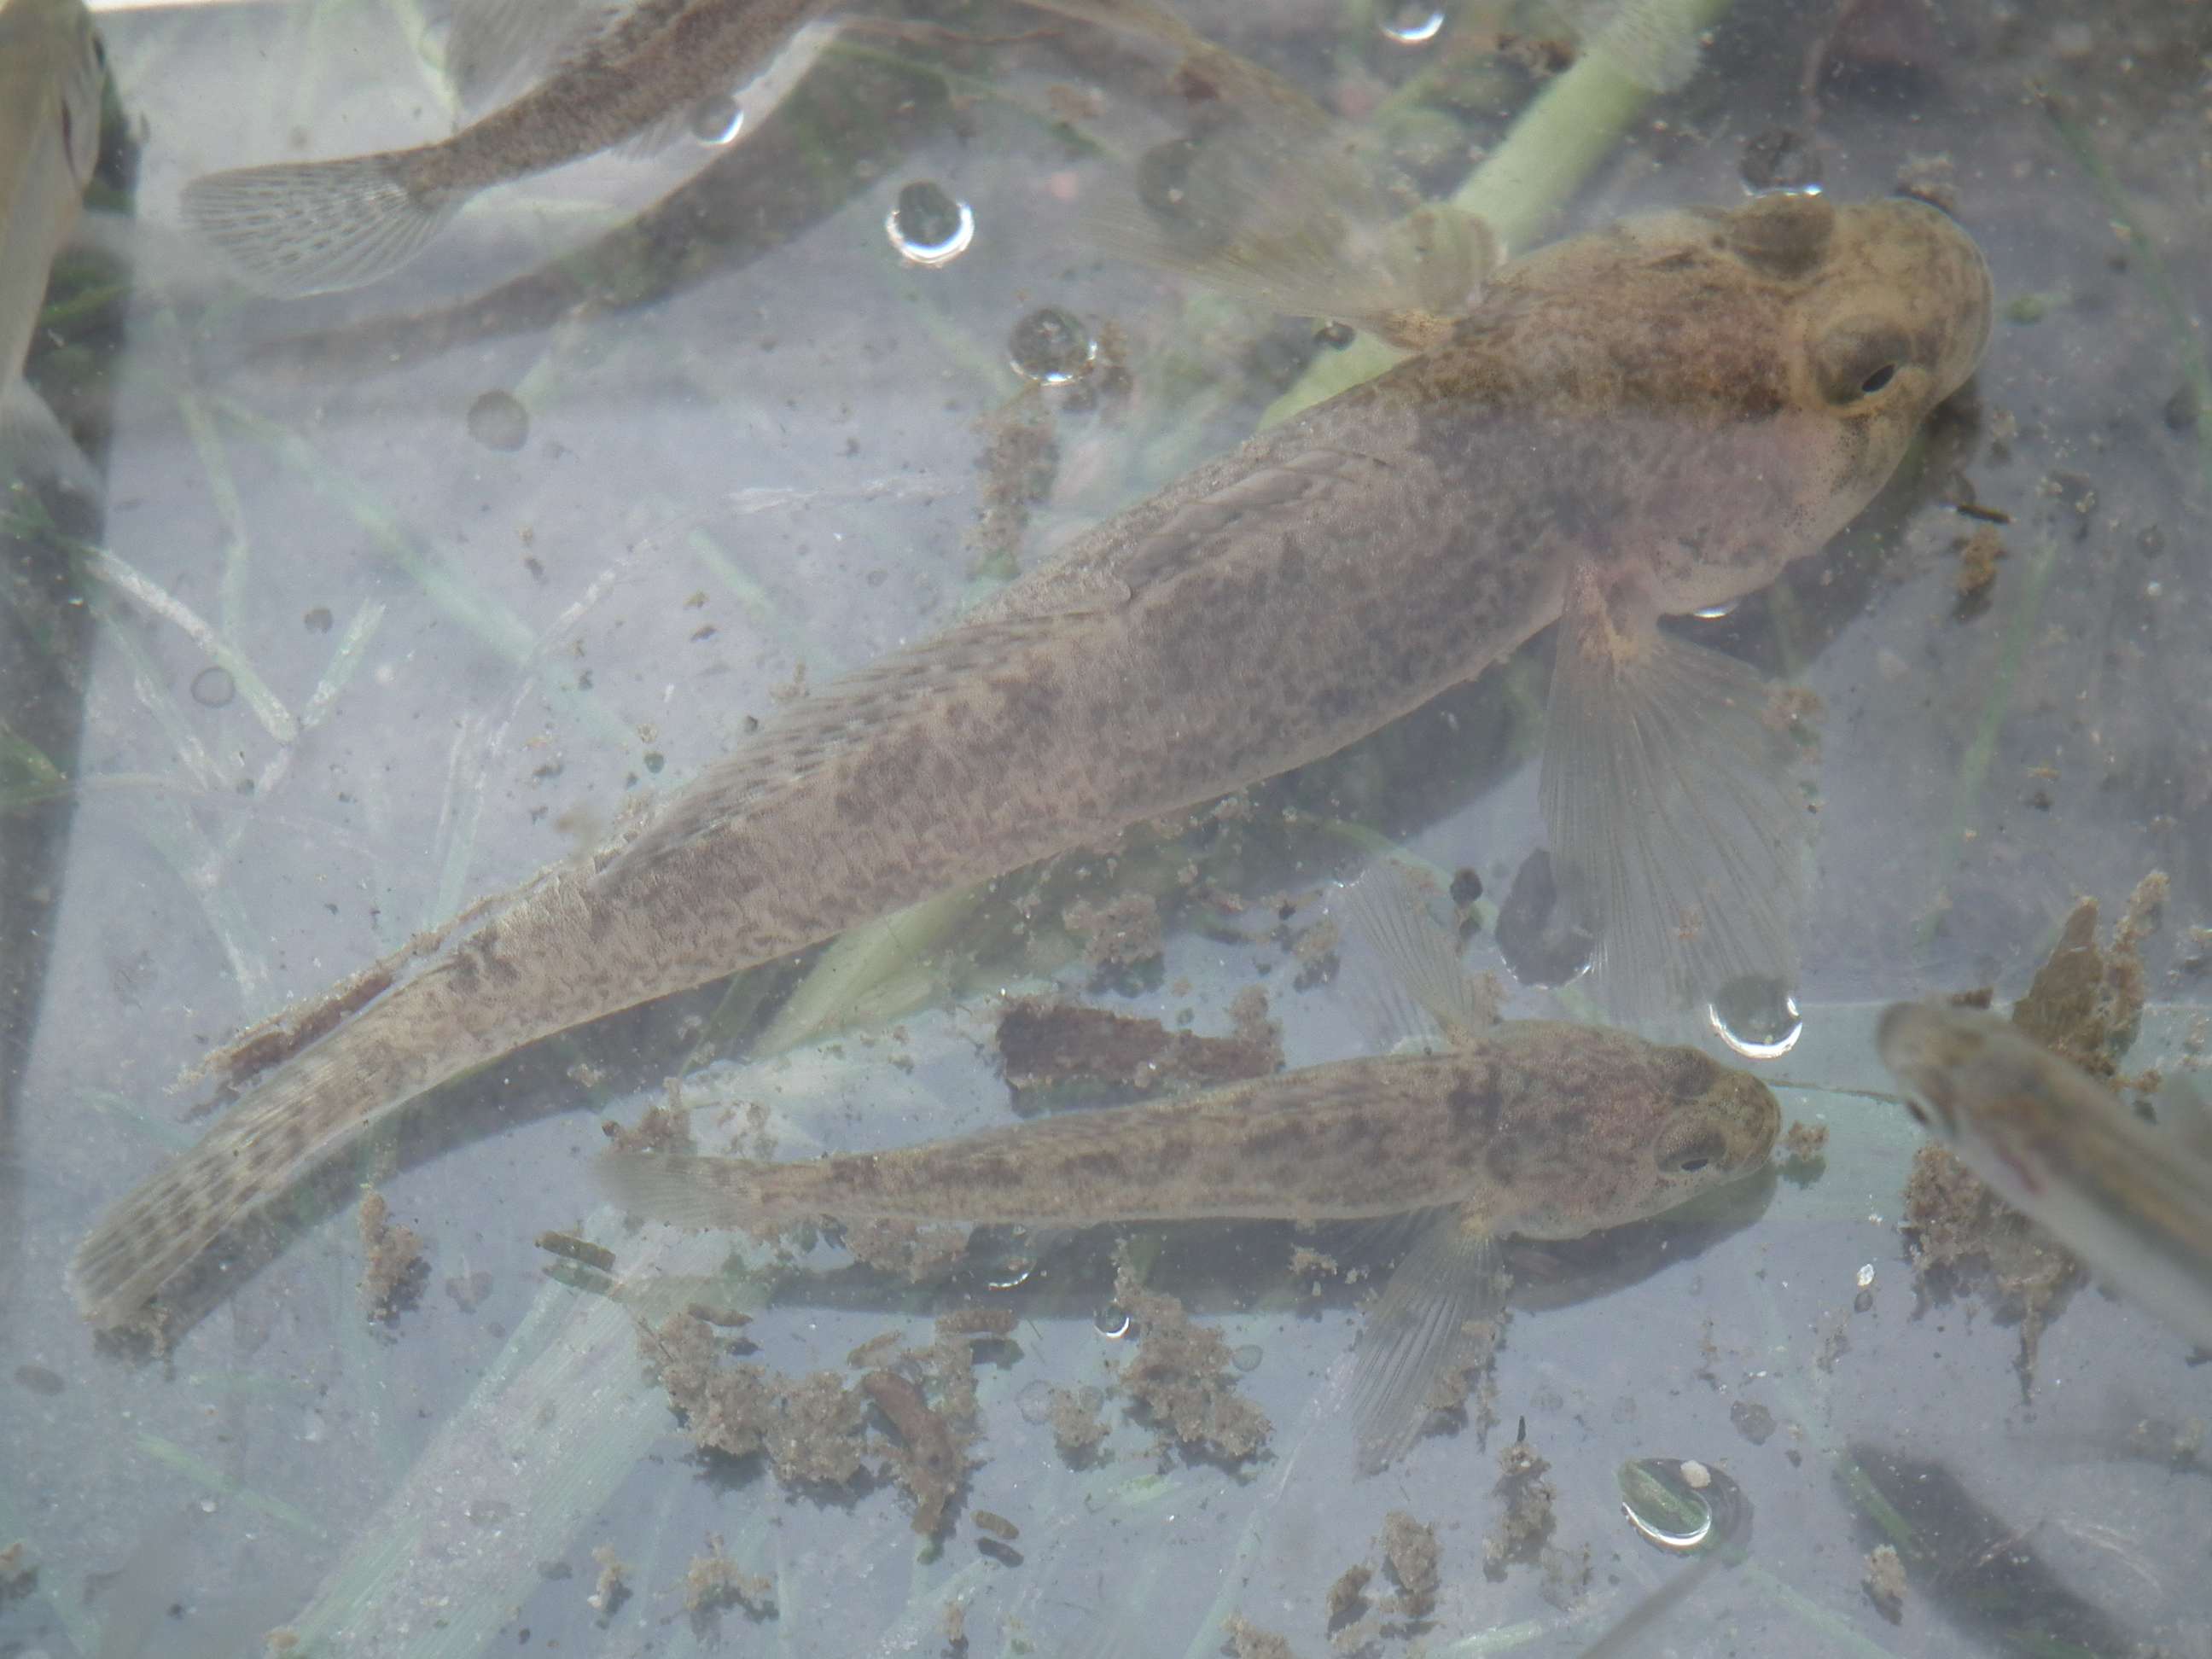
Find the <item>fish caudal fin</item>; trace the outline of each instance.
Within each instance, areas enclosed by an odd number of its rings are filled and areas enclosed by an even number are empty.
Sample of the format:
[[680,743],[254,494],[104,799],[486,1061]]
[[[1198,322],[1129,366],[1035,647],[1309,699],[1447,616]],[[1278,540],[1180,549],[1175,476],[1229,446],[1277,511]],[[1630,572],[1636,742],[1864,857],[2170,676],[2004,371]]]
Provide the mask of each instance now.
[[1573,574],[1554,661],[1540,789],[1556,877],[1575,920],[1597,939],[1593,969],[1600,994],[1613,1010],[1634,1018],[1699,1007],[1741,981],[1796,986],[1795,931],[1804,897],[1812,800],[1799,775],[1807,751],[1796,735],[1797,713],[1784,691],[1732,658],[1667,636],[1650,617],[1617,618],[1593,574]]
[[1355,1370],[1346,1400],[1356,1425],[1359,1468],[1374,1474],[1405,1453],[1425,1429],[1434,1411],[1448,1407],[1455,1374],[1483,1363],[1496,1346],[1510,1281],[1500,1265],[1492,1236],[1470,1212],[1455,1208],[1434,1215],[1396,1267],[1367,1318],[1354,1353]]
[[274,297],[295,297],[364,286],[406,265],[459,210],[471,193],[458,187],[422,191],[409,186],[400,157],[386,155],[317,162],[278,164],[216,173],[193,180],[183,192],[183,213],[189,228],[221,253],[246,283]]

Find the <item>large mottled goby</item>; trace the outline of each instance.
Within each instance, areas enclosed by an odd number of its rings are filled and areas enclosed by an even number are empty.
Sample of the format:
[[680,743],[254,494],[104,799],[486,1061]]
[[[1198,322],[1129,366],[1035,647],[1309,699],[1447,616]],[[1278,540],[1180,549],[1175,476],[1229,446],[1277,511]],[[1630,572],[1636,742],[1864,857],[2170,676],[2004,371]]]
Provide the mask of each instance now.
[[82,1306],[100,1324],[123,1322],[227,1227],[365,1126],[444,1080],[558,1030],[793,951],[935,893],[983,881],[1327,755],[1474,675],[1563,616],[1542,786],[1556,864],[1596,922],[1602,969],[1629,1000],[1689,1000],[1743,973],[1788,975],[1803,805],[1764,753],[1782,721],[1748,670],[1660,633],[1656,618],[1734,599],[1823,544],[1890,477],[1923,416],[1972,374],[1989,332],[1990,283],[1973,241],[1942,212],[1913,199],[1841,206],[1814,196],[1638,218],[1538,251],[1504,268],[1444,343],[1262,434],[1102,525],[952,629],[828,685],[596,854],[550,870],[292,1018],[289,1030],[316,1039],[248,1046],[278,1062],[196,1147],[122,1200],[79,1249],[70,1275]]
[[616,1152],[600,1159],[601,1181],[629,1211],[681,1224],[769,1234],[816,1219],[1083,1226],[1111,1222],[1276,1218],[1305,1222],[1419,1216],[1413,1238],[1362,1331],[1351,1399],[1363,1466],[1376,1468],[1408,1448],[1428,1419],[1431,1389],[1469,1355],[1467,1327],[1499,1314],[1505,1288],[1494,1248],[1504,1237],[1564,1241],[1657,1216],[1765,1164],[1779,1127],[1779,1108],[1764,1083],[1690,1048],[1657,1043],[1626,1032],[1550,1021],[1492,1023],[1495,998],[1461,967],[1457,936],[1396,866],[1383,862],[1360,878],[1346,907],[1390,971],[1444,1037],[1429,1051],[1356,1057],[1150,1103],[1066,1113],[889,1151],[783,1163],[707,1156]]

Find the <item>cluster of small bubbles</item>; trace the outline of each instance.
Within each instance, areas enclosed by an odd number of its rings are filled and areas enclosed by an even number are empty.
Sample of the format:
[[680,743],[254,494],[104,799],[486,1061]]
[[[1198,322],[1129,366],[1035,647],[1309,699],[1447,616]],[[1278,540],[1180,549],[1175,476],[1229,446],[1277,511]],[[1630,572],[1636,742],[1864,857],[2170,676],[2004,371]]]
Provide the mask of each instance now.
[[1024,377],[1046,386],[1062,386],[1088,373],[1097,361],[1098,341],[1081,320],[1063,309],[1048,307],[1031,312],[1017,322],[1009,335],[1008,349],[1012,366]]
[[519,400],[505,391],[496,389],[482,393],[471,404],[465,418],[470,436],[488,448],[505,453],[519,451],[528,440],[529,414]]
[[933,181],[915,181],[902,186],[885,221],[886,234],[901,258],[909,264],[927,268],[944,266],[963,253],[973,241],[975,218],[969,204],[952,197]]
[[210,666],[201,671],[191,683],[190,692],[195,701],[208,708],[222,708],[232,701],[235,693],[235,680],[228,671],[220,666]]
[[1694,611],[1691,614],[1699,619],[1716,620],[1726,617],[1734,612],[1741,602],[1740,598],[1729,599],[1717,604]]
[[1403,46],[1424,46],[1434,40],[1441,32],[1445,21],[1445,12],[1425,0],[1386,0],[1377,16],[1377,27],[1386,39]]
[[1051,1417],[1053,1389],[1042,1380],[1034,1380],[1026,1385],[1017,1396],[1017,1407],[1023,1418],[1032,1425],[1042,1425]]
[[1263,1350],[1259,1344],[1247,1344],[1236,1348],[1231,1354],[1231,1362],[1238,1370],[1248,1374],[1255,1370],[1262,1362]]
[[1821,191],[1822,156],[1807,136],[1788,128],[1769,128],[1746,140],[1740,164],[1740,174],[1747,191],[1756,195],[1778,191],[1816,195]]
[[1789,1054],[1803,1033],[1803,1019],[1791,988],[1776,979],[1747,975],[1724,984],[1706,1007],[1709,1026],[1733,1051],[1751,1060],[1772,1060]]
[[692,137],[701,143],[711,147],[722,147],[736,141],[745,122],[744,108],[733,96],[723,94],[702,100],[691,112],[690,128]]
[[1134,1324],[1130,1312],[1117,1304],[1109,1302],[1099,1310],[1094,1319],[1094,1327],[1100,1335],[1110,1340],[1122,1340],[1130,1334]]

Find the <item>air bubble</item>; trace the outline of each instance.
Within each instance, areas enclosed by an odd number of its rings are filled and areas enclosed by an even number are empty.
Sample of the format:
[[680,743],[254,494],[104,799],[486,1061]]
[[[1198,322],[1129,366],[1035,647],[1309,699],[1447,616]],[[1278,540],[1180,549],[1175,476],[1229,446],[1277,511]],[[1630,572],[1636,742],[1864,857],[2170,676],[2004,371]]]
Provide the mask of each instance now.
[[1027,1384],[1018,1395],[1016,1403],[1020,1414],[1027,1421],[1034,1425],[1042,1425],[1048,1421],[1052,1413],[1053,1388],[1042,1380],[1035,1380]]
[[1263,1359],[1263,1350],[1259,1344],[1247,1344],[1236,1348],[1231,1354],[1231,1362],[1240,1372],[1249,1373],[1256,1370]]
[[1025,377],[1045,386],[1064,385],[1088,373],[1097,359],[1097,342],[1080,319],[1063,309],[1046,307],[1030,313],[1016,324],[1009,335],[1008,348],[1012,367]]
[[1127,1337],[1133,1329],[1133,1321],[1130,1312],[1117,1304],[1110,1303],[1099,1310],[1094,1319],[1094,1327],[1100,1335],[1110,1340],[1117,1340]]
[[893,246],[906,263],[927,268],[942,267],[960,256],[972,244],[975,221],[970,205],[954,198],[933,181],[915,181],[903,186],[885,221],[885,230]]
[[1424,46],[1437,39],[1445,22],[1444,12],[1423,0],[1387,0],[1376,23],[1384,38],[1402,46]]
[[691,112],[690,128],[692,137],[702,145],[719,148],[735,142],[744,125],[744,110],[734,97],[726,94],[702,100]]
[[1696,610],[1691,613],[1695,617],[1705,620],[1717,620],[1726,617],[1734,612],[1741,602],[1740,598],[1727,600],[1713,605]]
[[473,439],[488,448],[506,453],[519,451],[526,441],[530,427],[527,410],[511,394],[500,389],[483,392],[471,404],[466,416],[467,429]]
[[1753,1060],[1773,1060],[1790,1053],[1802,1036],[1804,1021],[1791,988],[1777,980],[1748,975],[1727,983],[1707,1006],[1707,1020],[1713,1031],[1735,1053]]

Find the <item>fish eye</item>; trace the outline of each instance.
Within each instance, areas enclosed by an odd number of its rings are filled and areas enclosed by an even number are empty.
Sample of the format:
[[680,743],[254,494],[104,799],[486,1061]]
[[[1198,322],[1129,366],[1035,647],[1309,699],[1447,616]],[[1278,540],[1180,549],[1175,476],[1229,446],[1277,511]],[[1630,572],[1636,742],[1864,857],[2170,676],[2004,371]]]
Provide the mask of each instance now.
[[1680,1173],[1694,1173],[1705,1168],[1710,1162],[1709,1158],[1701,1156],[1686,1158],[1680,1162],[1676,1167]]
[[1686,1175],[1698,1173],[1723,1158],[1727,1150],[1718,1132],[1709,1128],[1696,1131],[1660,1149],[1659,1162],[1662,1169],[1673,1173]]
[[1891,386],[1911,356],[1909,339],[1897,328],[1872,320],[1841,325],[1814,344],[1811,366],[1820,391],[1831,405],[1847,406],[1881,393]]

